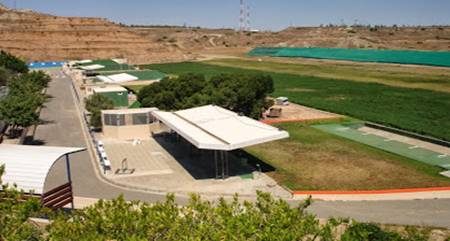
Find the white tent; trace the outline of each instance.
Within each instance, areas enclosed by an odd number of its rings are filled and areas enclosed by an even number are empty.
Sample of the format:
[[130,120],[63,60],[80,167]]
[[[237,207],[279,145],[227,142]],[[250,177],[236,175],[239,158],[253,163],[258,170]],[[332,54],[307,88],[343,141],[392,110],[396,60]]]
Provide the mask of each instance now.
[[9,184],[11,185],[16,184],[18,189],[23,190],[24,192],[42,195],[44,191],[44,186],[46,178],[51,168],[57,160],[64,156],[86,150],[86,148],[73,148],[59,147],[37,146],[12,145],[0,144],[0,165],[5,165],[5,172],[2,178],[3,184]]
[[80,68],[83,70],[91,71],[92,70],[97,70],[105,68],[105,66],[97,64],[92,65],[82,66]]
[[94,61],[87,59],[85,60],[74,61],[74,63],[79,64],[86,64],[91,63]]
[[122,83],[139,80],[139,78],[135,76],[125,73],[120,73],[122,74],[118,74],[106,76],[101,75],[97,76],[98,79],[106,83]]
[[289,137],[289,133],[258,121],[238,114],[217,106],[209,105],[206,106],[173,112],[154,111],[152,114],[159,120],[173,130],[190,142],[199,149],[214,150],[229,151]]

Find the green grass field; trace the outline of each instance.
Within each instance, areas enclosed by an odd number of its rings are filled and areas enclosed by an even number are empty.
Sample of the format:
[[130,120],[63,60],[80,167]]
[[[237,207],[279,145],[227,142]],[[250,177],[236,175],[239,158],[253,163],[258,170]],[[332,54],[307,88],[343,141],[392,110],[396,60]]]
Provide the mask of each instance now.
[[294,74],[298,75],[348,80],[363,82],[372,82],[401,87],[427,89],[437,91],[450,93],[450,69],[424,68],[419,67],[415,68],[392,65],[359,64],[337,63],[331,63],[325,62],[320,64],[312,62],[292,60],[268,59],[266,58],[261,61],[254,59],[219,59],[207,61],[204,63],[229,67],[234,67],[280,73]]
[[277,125],[281,128],[287,130],[290,134],[290,139],[272,142],[247,148],[246,151],[266,163],[274,167],[275,171],[267,173],[279,183],[284,185],[293,190],[367,190],[426,187],[450,186],[450,179],[439,175],[443,169],[429,165],[393,154],[331,134],[322,131],[305,124],[295,123]]
[[370,121],[436,137],[441,139],[450,140],[450,94],[429,90],[398,87],[376,83],[368,83],[355,81],[290,74],[252,70],[220,66],[202,63],[185,62],[174,64],[159,64],[143,66],[152,69],[158,70],[165,73],[178,75],[188,73],[201,73],[208,77],[222,73],[267,74],[274,78],[275,90],[272,96],[286,96],[293,102],[316,108],[350,116],[363,120]]

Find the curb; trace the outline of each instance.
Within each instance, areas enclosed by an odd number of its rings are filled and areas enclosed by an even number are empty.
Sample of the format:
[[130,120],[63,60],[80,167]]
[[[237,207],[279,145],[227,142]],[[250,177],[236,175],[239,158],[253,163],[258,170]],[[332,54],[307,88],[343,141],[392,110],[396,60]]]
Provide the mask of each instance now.
[[262,123],[269,124],[269,125],[273,124],[292,123],[304,123],[314,121],[318,121],[337,120],[343,117],[328,117],[330,118],[326,118],[308,119],[271,119],[267,119],[261,120]]
[[450,187],[433,187],[429,188],[420,188],[398,189],[374,190],[348,191],[293,191],[292,194],[295,199],[301,199],[310,197],[315,200],[334,201],[378,201],[399,200],[403,200],[448,199],[450,198]]

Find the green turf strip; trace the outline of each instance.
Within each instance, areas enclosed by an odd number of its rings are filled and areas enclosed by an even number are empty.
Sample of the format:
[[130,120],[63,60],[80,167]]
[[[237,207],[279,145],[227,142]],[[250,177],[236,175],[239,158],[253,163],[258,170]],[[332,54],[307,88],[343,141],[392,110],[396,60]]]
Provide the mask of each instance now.
[[358,142],[392,153],[425,163],[432,165],[441,167],[445,169],[450,170],[450,157],[425,149],[418,147],[414,147],[408,144],[392,140],[387,139],[382,137],[370,134],[365,133],[358,130],[353,126],[344,125],[340,124],[324,124],[320,125],[314,125],[313,127],[317,129],[349,139]]

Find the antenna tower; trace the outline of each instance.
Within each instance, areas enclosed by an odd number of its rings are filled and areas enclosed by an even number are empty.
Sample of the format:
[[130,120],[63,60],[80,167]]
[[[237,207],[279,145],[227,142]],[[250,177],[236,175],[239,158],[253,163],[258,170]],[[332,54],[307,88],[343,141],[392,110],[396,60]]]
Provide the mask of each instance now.
[[251,24],[250,19],[250,5],[247,5],[246,21],[246,29],[247,31],[251,31],[250,22]]
[[245,5],[244,0],[240,0],[240,17],[239,30],[241,31],[245,31],[245,17],[246,19],[245,10]]

